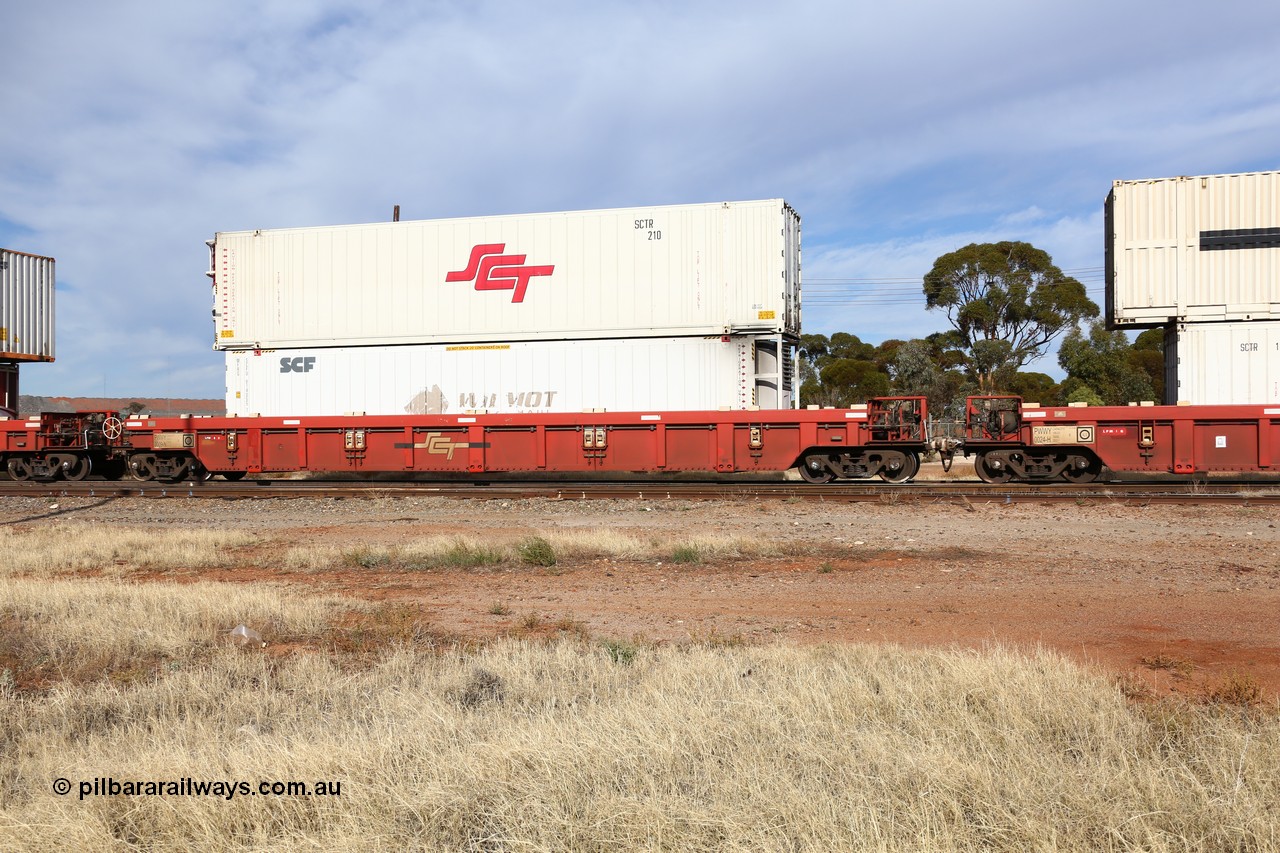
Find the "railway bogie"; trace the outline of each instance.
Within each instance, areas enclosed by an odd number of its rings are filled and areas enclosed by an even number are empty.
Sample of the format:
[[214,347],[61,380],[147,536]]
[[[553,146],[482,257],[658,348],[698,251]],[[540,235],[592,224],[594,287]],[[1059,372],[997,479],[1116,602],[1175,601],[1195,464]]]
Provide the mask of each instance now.
[[974,462],[975,470],[979,478],[988,483],[1003,483],[1013,481],[1043,481],[1062,480],[1075,483],[1085,483],[1094,481],[1102,471],[1102,465],[1090,451],[1081,451],[1065,448],[1047,448],[1036,450],[1019,446],[1013,449],[1001,449],[987,450],[977,454]]
[[797,466],[802,478],[808,482],[818,484],[830,482],[836,479],[865,479],[878,477],[888,482],[899,483],[908,481],[918,473],[920,465],[919,451],[915,449],[879,448],[874,447],[834,451],[822,448],[811,449],[803,455]]

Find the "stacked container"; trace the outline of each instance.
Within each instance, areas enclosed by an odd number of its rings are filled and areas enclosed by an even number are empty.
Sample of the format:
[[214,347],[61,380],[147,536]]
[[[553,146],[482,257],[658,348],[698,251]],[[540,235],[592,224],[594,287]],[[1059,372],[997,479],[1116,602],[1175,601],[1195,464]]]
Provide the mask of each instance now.
[[1113,328],[1165,327],[1166,402],[1202,404],[1280,403],[1280,324],[1280,171],[1115,182],[1105,204],[1108,325]]
[[1280,403],[1280,321],[1250,321],[1223,323],[1182,323],[1172,325],[1165,330],[1165,358],[1166,402],[1175,403],[1179,401],[1200,405],[1250,403]]
[[800,331],[800,247],[798,214],[781,200],[220,233],[210,242],[216,348],[227,351],[227,411],[232,414],[391,414],[430,410],[549,411],[787,407],[794,405],[794,348]]
[[0,248],[0,362],[52,362],[54,358],[54,328],[55,260],[51,258]]
[[25,362],[50,362],[54,360],[54,338],[55,260],[51,258],[0,248],[0,415],[12,417],[17,415],[19,395],[19,364]]

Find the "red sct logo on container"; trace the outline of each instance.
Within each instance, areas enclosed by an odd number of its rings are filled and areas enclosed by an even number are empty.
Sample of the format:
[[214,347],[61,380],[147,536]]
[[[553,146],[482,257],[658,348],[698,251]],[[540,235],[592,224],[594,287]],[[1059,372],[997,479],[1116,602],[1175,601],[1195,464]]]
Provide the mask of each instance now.
[[475,281],[475,290],[513,290],[512,303],[522,303],[531,278],[535,276],[550,276],[554,270],[554,265],[525,266],[526,255],[504,255],[505,244],[478,244],[472,249],[467,268],[446,274],[446,282]]

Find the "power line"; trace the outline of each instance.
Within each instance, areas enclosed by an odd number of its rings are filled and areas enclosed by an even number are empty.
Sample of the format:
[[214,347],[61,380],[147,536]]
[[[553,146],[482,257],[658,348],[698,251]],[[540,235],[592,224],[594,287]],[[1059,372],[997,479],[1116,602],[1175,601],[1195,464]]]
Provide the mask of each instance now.
[[[921,306],[923,279],[885,276],[858,278],[810,278],[802,281],[802,305],[813,307]],[[1104,294],[1105,267],[1085,267],[1063,270],[1064,274],[1077,279],[1091,298],[1102,298]]]
[[[923,282],[923,277],[859,277],[837,278],[813,278],[807,277],[802,280],[805,285],[814,284],[855,285],[908,285],[921,286]],[[1105,267],[1090,267],[1086,268],[1069,269],[1061,271],[1067,276],[1079,279],[1084,278],[1099,280],[1105,277]]]

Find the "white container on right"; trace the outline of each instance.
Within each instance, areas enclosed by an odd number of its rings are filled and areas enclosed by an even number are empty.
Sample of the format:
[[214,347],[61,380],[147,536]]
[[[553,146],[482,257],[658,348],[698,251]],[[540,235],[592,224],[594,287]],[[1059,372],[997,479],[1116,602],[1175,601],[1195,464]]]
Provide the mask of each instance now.
[[1280,404],[1280,321],[1254,321],[1246,322],[1175,324],[1165,330],[1166,404],[1182,403],[1198,405]]
[[55,262],[53,258],[0,248],[0,362],[53,362],[55,355],[54,319],[55,315]]
[[1208,322],[1280,319],[1280,171],[1114,182],[1105,204],[1106,262],[1106,318],[1111,328],[1154,326],[1175,322]]

